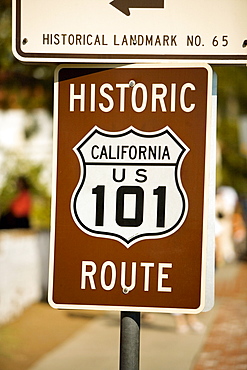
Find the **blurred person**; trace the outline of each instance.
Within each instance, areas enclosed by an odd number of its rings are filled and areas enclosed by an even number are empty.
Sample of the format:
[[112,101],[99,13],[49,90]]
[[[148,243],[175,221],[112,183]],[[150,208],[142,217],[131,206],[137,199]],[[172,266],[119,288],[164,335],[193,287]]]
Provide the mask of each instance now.
[[27,180],[24,176],[18,177],[16,185],[17,189],[17,193],[16,195],[10,204],[8,210],[1,216],[0,221],[0,229],[12,229],[19,228],[17,229],[23,228],[25,229],[30,228],[30,214],[32,202],[31,195],[29,190],[29,186]]
[[234,213],[232,223],[233,221],[233,240],[235,248],[235,250],[237,254],[240,259],[246,258],[246,251],[247,253],[246,246],[246,225],[244,219],[243,214],[240,203],[238,202]]
[[234,242],[233,235],[233,217],[238,201],[238,196],[236,191],[232,187],[226,186],[222,186],[218,188],[216,195],[216,258],[217,266],[232,262],[236,259],[236,255]]
[[199,333],[203,333],[205,330],[205,325],[198,320],[196,316],[197,315],[189,314],[174,314],[176,313],[172,314],[175,320],[176,329],[178,333],[183,334],[184,334],[192,330],[195,332]]
[[215,224],[215,266],[216,268],[223,264],[224,258],[221,246],[221,240],[220,236],[223,230],[220,222],[216,215]]

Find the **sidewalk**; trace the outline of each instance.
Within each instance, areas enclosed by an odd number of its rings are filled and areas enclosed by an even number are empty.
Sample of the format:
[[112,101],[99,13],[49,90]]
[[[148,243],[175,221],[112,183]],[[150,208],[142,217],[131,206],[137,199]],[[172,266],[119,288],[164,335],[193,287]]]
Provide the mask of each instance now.
[[[119,368],[119,313],[108,313],[101,317],[96,319],[82,331],[78,333],[72,338],[45,356],[40,361],[30,368],[30,370],[67,370],[71,369],[76,370],[82,369],[103,370],[115,370]],[[185,370],[189,369],[195,355],[199,351],[204,339],[204,335],[192,333],[184,335],[177,334],[175,330],[173,317],[170,315],[154,314],[152,318],[152,323],[148,324],[143,324],[141,330],[141,358],[140,369],[145,370],[156,369],[154,370],[174,369]],[[210,315],[202,315],[204,324],[210,323]]]
[[213,370],[217,369],[228,370],[247,370],[247,264],[243,263],[236,267],[237,273],[235,277],[230,278],[225,276],[233,267],[224,268],[217,277],[216,292],[218,306],[216,318],[210,331],[205,344],[201,351],[197,364],[193,370]]
[[[196,333],[192,331],[185,334],[178,334],[175,329],[174,319],[172,315],[166,314],[152,314],[152,321],[142,323],[141,330],[140,363],[140,370],[204,370],[213,369],[236,370],[247,369],[247,295],[246,291],[247,271],[247,265],[238,263],[220,268],[216,274],[216,303],[214,309],[209,312],[200,314],[198,319],[206,325],[207,329],[204,333]],[[45,355],[28,370],[85,370],[117,370],[119,366],[119,336],[120,316],[118,312],[108,312],[92,320],[90,324],[53,350]]]

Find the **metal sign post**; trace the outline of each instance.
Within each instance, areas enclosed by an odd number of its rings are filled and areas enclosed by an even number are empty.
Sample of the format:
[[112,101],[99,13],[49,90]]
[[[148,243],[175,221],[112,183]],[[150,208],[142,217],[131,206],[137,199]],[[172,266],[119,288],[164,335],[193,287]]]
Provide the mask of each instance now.
[[139,370],[140,345],[140,312],[126,312],[121,312],[120,347],[120,365],[119,370]]

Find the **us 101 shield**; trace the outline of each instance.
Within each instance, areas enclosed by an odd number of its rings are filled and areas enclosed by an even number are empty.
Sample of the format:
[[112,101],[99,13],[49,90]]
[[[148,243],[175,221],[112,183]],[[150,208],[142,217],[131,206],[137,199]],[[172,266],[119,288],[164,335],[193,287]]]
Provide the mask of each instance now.
[[131,127],[119,132],[111,132],[95,127],[75,146],[74,150],[78,157],[81,168],[81,177],[71,199],[71,211],[75,222],[82,231],[91,235],[115,239],[129,247],[139,240],[150,238],[160,238],[170,235],[180,228],[186,217],[188,209],[188,198],[181,182],[180,171],[183,160],[189,149],[175,133],[168,127],[155,132],[144,132]]

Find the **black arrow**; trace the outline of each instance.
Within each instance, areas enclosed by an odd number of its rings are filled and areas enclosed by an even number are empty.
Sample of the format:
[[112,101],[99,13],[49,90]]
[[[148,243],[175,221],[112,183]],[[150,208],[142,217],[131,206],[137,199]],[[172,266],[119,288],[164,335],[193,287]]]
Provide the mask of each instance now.
[[164,0],[113,0],[110,4],[123,13],[128,16],[130,15],[130,8],[164,8]]

